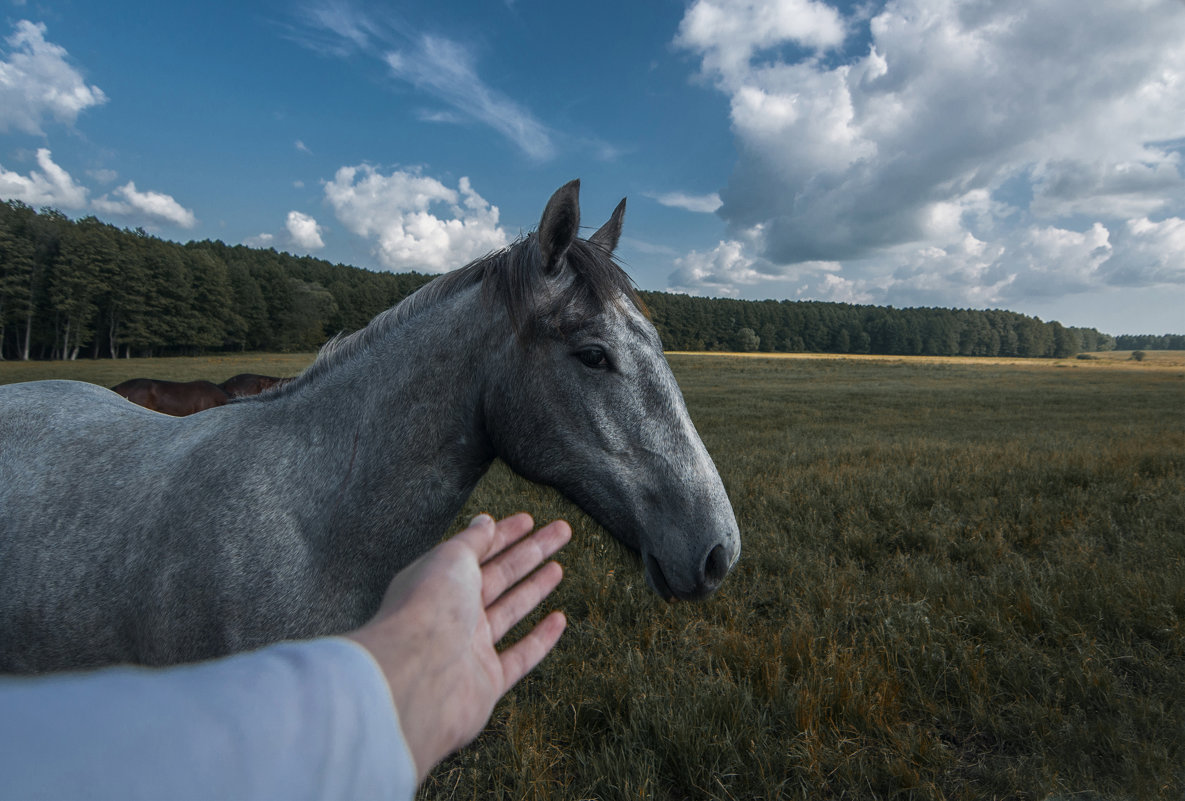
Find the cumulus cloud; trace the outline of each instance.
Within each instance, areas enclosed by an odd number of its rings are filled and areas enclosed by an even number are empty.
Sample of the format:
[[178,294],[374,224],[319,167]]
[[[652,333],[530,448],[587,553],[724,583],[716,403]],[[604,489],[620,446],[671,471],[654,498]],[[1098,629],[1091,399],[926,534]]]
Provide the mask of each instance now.
[[100,212],[189,228],[195,227],[197,221],[194,213],[180,204],[170,195],[153,191],[138,191],[134,182],[129,182],[110,193],[123,199],[117,200],[106,194],[92,201],[94,208]]
[[1185,284],[1185,218],[1171,217],[1155,222],[1145,217],[1128,220],[1116,233],[1114,253],[1104,266],[1108,283],[1123,286],[1151,286],[1159,284]]
[[51,151],[46,148],[40,148],[35,155],[39,169],[31,170],[28,176],[5,170],[0,164],[0,198],[18,200],[33,207],[49,206],[64,210],[77,210],[87,207],[88,189],[77,184],[67,172],[53,161]]
[[680,25],[676,42],[682,46],[701,51],[704,55],[704,70],[734,80],[746,72],[755,53],[788,42],[815,49],[832,48],[842,43],[845,34],[843,20],[837,11],[824,3],[810,0],[700,0],[689,8]]
[[1174,221],[1185,215],[1185,180],[1180,159],[1185,126],[1185,5],[1175,0],[1126,0],[1085,6],[1072,0],[1001,0],[991,3],[962,3],[951,0],[890,0],[875,15],[842,17],[832,7],[812,0],[697,0],[688,8],[674,42],[699,56],[702,75],[730,99],[730,117],[739,157],[718,211],[734,235],[761,225],[764,232],[751,257],[773,266],[760,272],[777,277],[789,265],[842,262],[842,273],[815,270],[812,288],[891,301],[907,294],[945,305],[960,305],[1121,284],[1184,283],[1181,244]]
[[733,296],[740,294],[737,285],[754,283],[762,279],[762,274],[754,268],[755,259],[747,252],[743,242],[737,240],[719,241],[713,249],[705,253],[693,250],[684,256],[674,259],[675,268],[668,280],[668,291],[696,294],[703,292],[714,295]]
[[16,130],[35,135],[43,134],[42,126],[47,118],[61,123],[71,125],[83,110],[106,102],[106,96],[97,86],[87,85],[78,70],[68,62],[66,49],[45,40],[47,29],[44,24],[23,20],[16,23],[14,32],[5,40],[10,51],[0,60],[0,132]]
[[286,228],[293,243],[304,250],[317,250],[324,247],[321,227],[312,216],[294,210],[287,213]]
[[339,221],[354,234],[375,241],[374,254],[387,269],[438,273],[447,271],[508,244],[509,238],[499,224],[499,209],[480,196],[472,187],[468,178],[462,176],[456,190],[415,170],[395,170],[386,176],[368,164],[340,167],[332,181],[325,183],[325,195]]
[[[47,206],[66,211],[81,211],[90,210],[103,214],[113,215],[148,224],[167,224],[191,229],[197,222],[193,212],[185,208],[170,195],[153,191],[139,191],[132,181],[97,198],[91,199],[89,189],[76,182],[69,172],[53,161],[49,148],[39,148],[36,154],[38,169],[31,170],[28,175],[6,170],[0,164],[0,199],[14,199],[35,207]],[[113,181],[115,174],[111,171],[99,170],[94,177]]]

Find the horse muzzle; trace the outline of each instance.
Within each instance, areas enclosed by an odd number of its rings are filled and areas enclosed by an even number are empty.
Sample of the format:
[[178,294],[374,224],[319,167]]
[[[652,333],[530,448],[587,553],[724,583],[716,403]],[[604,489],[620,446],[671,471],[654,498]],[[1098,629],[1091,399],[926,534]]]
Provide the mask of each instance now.
[[651,553],[643,551],[643,561],[647,580],[652,589],[666,601],[671,602],[678,600],[691,601],[705,600],[714,593],[739,557],[739,538],[733,538],[732,543],[716,543],[699,564],[692,583],[688,586],[682,586],[669,580],[659,560]]

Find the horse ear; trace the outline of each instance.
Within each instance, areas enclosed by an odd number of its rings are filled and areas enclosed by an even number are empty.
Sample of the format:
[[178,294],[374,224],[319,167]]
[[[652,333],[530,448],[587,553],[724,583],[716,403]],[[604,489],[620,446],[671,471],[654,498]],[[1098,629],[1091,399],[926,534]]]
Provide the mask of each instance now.
[[615,209],[610,218],[603,226],[590,237],[588,241],[602,247],[606,253],[613,253],[618,243],[621,231],[626,202],[624,197]]
[[580,180],[576,179],[566,184],[556,191],[548,202],[541,219],[537,234],[539,247],[545,272],[549,274],[554,272],[576,235],[579,227],[579,197]]

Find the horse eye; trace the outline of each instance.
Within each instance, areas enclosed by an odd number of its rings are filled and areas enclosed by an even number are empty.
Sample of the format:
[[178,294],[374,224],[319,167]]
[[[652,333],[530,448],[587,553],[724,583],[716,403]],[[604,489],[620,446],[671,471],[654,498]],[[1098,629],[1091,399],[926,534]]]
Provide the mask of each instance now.
[[605,352],[602,348],[596,347],[590,347],[577,352],[577,356],[586,366],[596,368],[608,366]]

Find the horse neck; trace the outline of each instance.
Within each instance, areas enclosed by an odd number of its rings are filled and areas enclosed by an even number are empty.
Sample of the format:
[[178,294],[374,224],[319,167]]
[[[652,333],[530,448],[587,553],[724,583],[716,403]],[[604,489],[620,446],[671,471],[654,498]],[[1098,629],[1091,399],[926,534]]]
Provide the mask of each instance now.
[[318,432],[337,443],[332,494],[331,546],[399,569],[435,544],[449,527],[494,456],[482,419],[483,354],[499,327],[480,301],[480,292],[471,288],[422,310],[291,395],[295,413],[317,419]]

